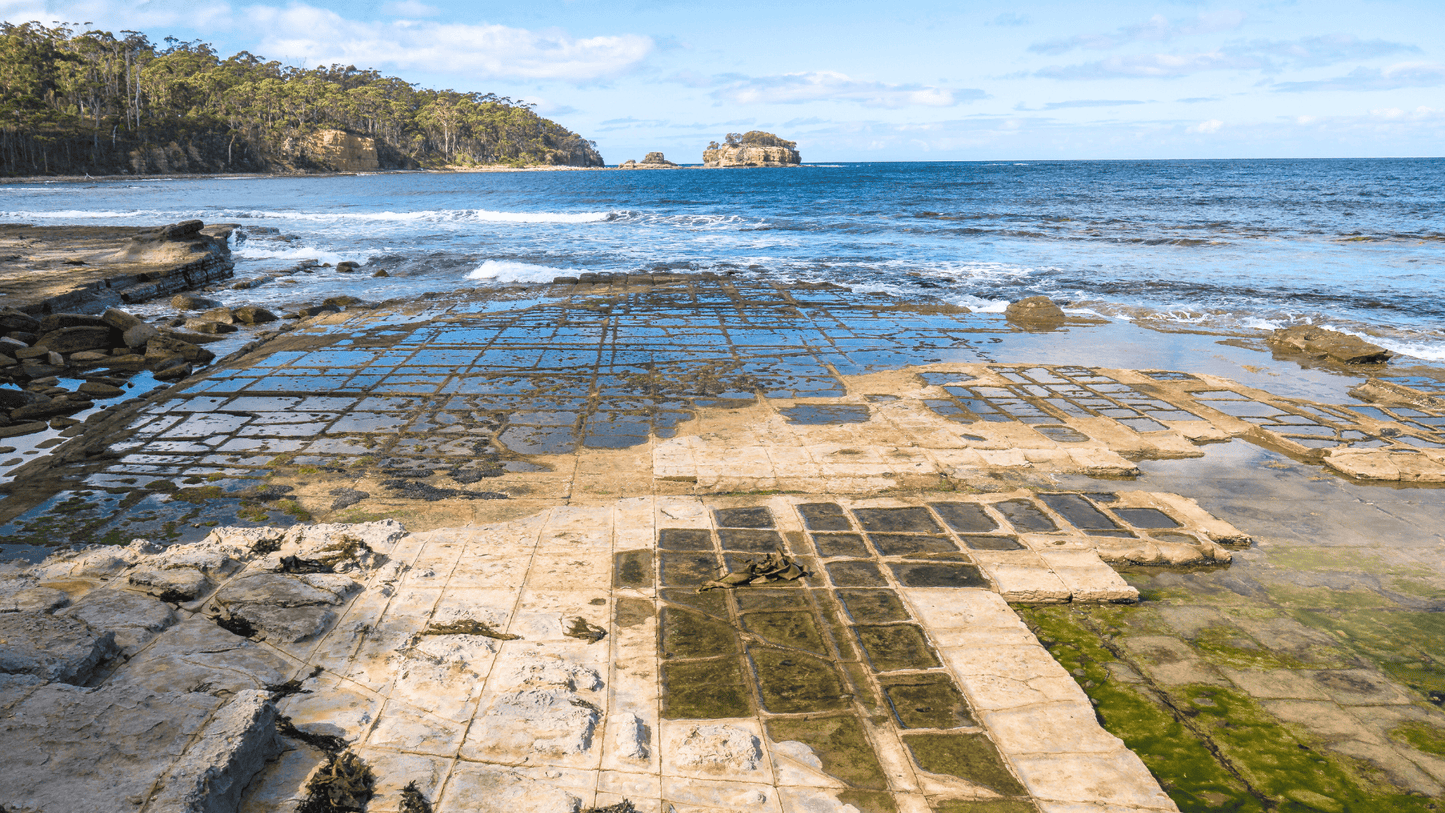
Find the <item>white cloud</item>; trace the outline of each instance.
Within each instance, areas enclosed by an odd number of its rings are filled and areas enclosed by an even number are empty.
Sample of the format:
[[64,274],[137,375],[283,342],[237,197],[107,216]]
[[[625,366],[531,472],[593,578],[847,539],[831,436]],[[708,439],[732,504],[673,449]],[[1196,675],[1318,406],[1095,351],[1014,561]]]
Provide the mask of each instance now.
[[54,0],[0,0],[0,19],[15,24],[31,21],[54,25],[61,21],[69,21],[76,30],[109,30],[115,33],[122,29],[138,30],[161,37],[167,33],[152,30],[163,27],[205,30],[232,25],[232,8],[228,3],[217,0],[206,2],[189,2],[185,0],[83,0],[77,2],[58,2]]
[[1203,134],[1209,134],[1217,132],[1224,126],[1224,122],[1217,119],[1211,119],[1189,127],[1185,130],[1190,133]]
[[986,97],[982,90],[949,88],[912,83],[898,84],[853,79],[845,74],[833,71],[813,71],[772,76],[750,77],[727,75],[715,78],[723,83],[712,92],[714,97],[740,104],[792,104],[822,101],[838,101],[855,103],[870,107],[897,108],[915,106],[945,107]]
[[275,58],[304,60],[307,65],[340,63],[369,67],[387,66],[486,77],[507,77],[588,81],[618,76],[641,63],[654,49],[650,37],[632,34],[578,38],[559,30],[535,31],[505,26],[410,21],[364,22],[349,20],[329,10],[299,4],[286,7],[254,6],[247,9],[251,24],[261,36],[256,51]]

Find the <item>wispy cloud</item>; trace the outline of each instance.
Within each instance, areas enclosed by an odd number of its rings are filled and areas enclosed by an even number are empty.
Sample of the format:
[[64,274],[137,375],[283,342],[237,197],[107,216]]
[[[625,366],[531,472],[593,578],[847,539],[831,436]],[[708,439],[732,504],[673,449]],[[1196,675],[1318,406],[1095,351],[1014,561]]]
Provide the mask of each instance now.
[[711,93],[716,98],[739,104],[793,104],[823,101],[834,101],[854,103],[869,107],[896,108],[915,106],[945,107],[988,97],[982,90],[941,87],[914,83],[896,84],[854,79],[842,73],[833,71],[814,71],[781,75],[756,77],[733,75],[715,77],[719,84]]
[[1275,73],[1289,67],[1299,68],[1318,67],[1354,60],[1375,58],[1420,50],[1416,46],[1382,40],[1362,40],[1346,35],[1308,37],[1295,40],[1261,40],[1231,43],[1211,51],[1187,53],[1157,53],[1115,56],[1079,64],[1046,66],[1033,73],[1038,77],[1068,80],[1082,80],[1124,78],[1176,78],[1210,71],[1245,70]]
[[1058,55],[1077,49],[1108,50],[1139,41],[1167,41],[1178,37],[1221,32],[1237,29],[1244,21],[1245,15],[1238,11],[1227,10],[1197,15],[1196,19],[1180,22],[1172,21],[1162,15],[1155,15],[1145,22],[1119,28],[1112,32],[1077,35],[1035,43],[1027,49],[1032,52],[1053,55]]
[[987,22],[987,25],[1003,27],[1017,27],[1026,25],[1031,22],[1031,16],[1025,13],[1010,12],[1006,12],[998,15]]
[[653,41],[647,36],[628,34],[579,38],[558,30],[536,31],[499,25],[423,22],[404,20],[365,22],[346,19],[333,11],[296,3],[287,7],[253,6],[247,9],[249,22],[260,34],[259,53],[282,58],[303,59],[309,64],[343,63],[369,67],[383,66],[489,77],[591,81],[619,76],[637,66],[653,51]]
[[1342,91],[1379,91],[1421,87],[1434,87],[1445,85],[1445,65],[1424,63],[1407,63],[1380,69],[1360,67],[1343,76],[1328,79],[1277,83],[1271,87],[1277,92]]
[[1045,111],[1062,109],[1075,108],[1110,107],[1146,104],[1148,102],[1140,100],[1090,100],[1086,99],[1045,103],[1040,109]]

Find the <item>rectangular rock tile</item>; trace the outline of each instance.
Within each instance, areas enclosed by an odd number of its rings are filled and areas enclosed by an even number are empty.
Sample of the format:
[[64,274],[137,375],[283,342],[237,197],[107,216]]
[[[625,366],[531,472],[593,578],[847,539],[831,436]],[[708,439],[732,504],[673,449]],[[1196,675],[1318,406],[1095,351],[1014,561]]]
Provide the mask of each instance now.
[[1011,756],[1010,761],[1032,797],[1042,805],[1049,802],[1075,802],[1101,804],[1108,809],[1127,809],[1177,811],[1177,806],[1162,790],[1139,758],[1130,751],[1122,749],[1114,752],[1099,754],[1058,754]]
[[1055,753],[1107,753],[1125,749],[1122,741],[1107,732],[1099,725],[1091,704],[1086,701],[1056,701],[1010,709],[986,709],[979,712],[980,719],[1002,751],[1008,755]]

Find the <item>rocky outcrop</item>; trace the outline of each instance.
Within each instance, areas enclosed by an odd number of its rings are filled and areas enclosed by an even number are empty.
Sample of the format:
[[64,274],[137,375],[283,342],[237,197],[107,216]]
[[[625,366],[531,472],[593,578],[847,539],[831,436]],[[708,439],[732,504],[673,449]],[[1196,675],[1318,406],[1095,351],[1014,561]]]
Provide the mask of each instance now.
[[648,153],[641,162],[630,160],[619,166],[620,169],[658,169],[679,168],[677,164],[667,160],[662,152],[653,151]]
[[738,147],[723,147],[704,151],[704,167],[772,167],[795,166],[800,163],[800,153],[795,149],[780,147],[761,147],[742,146]]
[[703,153],[704,167],[766,167],[797,166],[801,160],[796,143],[762,131],[751,131],[744,134],[729,134],[722,146],[713,141]]
[[1275,330],[1265,341],[1278,352],[1291,355],[1305,355],[1347,364],[1385,363],[1394,355],[1391,351],[1352,335],[1310,325],[1297,325]]
[[320,130],[304,139],[304,150],[307,158],[319,165],[338,172],[376,171],[380,167],[374,139],[337,130]]
[[1035,296],[1012,302],[1007,306],[1005,314],[1008,321],[1027,330],[1048,330],[1061,326],[1065,320],[1065,314],[1059,306],[1047,297]]

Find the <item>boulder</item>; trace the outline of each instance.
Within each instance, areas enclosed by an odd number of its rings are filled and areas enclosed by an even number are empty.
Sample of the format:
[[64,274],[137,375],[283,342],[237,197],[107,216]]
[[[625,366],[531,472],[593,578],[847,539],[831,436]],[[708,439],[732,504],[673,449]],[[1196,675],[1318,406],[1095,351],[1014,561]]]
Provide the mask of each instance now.
[[360,265],[359,263],[352,261],[341,261],[343,262],[338,262],[335,268],[337,273],[353,273]]
[[97,398],[111,398],[120,396],[124,394],[124,390],[116,386],[99,382],[88,381],[83,383],[78,387],[78,391],[84,394]]
[[170,306],[178,310],[208,310],[220,307],[221,303],[216,300],[192,294],[176,294],[170,301]]
[[1005,314],[1008,321],[1027,328],[1054,328],[1062,325],[1066,316],[1056,303],[1044,296],[1035,296],[1012,302],[1007,306]]
[[18,360],[0,353],[0,367],[9,367],[17,364]]
[[137,325],[145,323],[140,318],[128,312],[115,308],[111,308],[104,312],[100,318],[107,324],[120,331],[124,332]]
[[23,361],[33,359],[46,358],[49,353],[49,348],[42,346],[35,346],[33,347],[19,348],[12,353],[18,360]]
[[146,344],[146,355],[147,363],[158,369],[162,361],[178,356],[187,362],[204,364],[214,360],[214,354],[203,348],[174,334],[159,334]]
[[109,352],[102,350],[94,350],[90,351],[82,351],[71,354],[67,360],[73,365],[89,365],[98,364],[107,361],[112,357]]
[[131,574],[128,582],[165,602],[188,602],[201,596],[211,588],[211,583],[205,575],[198,570],[190,568],[144,569]]
[[6,763],[0,774],[0,795],[8,809],[30,811],[116,811],[141,809],[201,813],[238,810],[240,791],[281,749],[273,705],[265,692],[250,690],[225,699],[208,694],[142,686],[108,686],[95,690],[54,684],[37,688],[12,709],[5,728]]
[[235,320],[231,309],[224,307],[218,307],[206,311],[196,318],[198,320],[228,324],[233,324]]
[[336,308],[343,308],[360,304],[364,304],[364,300],[354,296],[346,295],[327,298],[323,301],[323,305]]
[[102,589],[91,592],[76,606],[65,611],[65,615],[78,618],[97,630],[114,633],[116,644],[127,657],[133,654],[163,631],[177,623],[179,617],[171,606],[154,598],[126,590],[114,589]]
[[8,351],[12,352],[16,350],[28,347],[30,343],[8,336],[0,337],[0,350]]
[[1265,341],[1281,353],[1298,354],[1319,358],[1327,358],[1344,364],[1367,364],[1387,362],[1395,353],[1352,335],[1310,325],[1298,325],[1273,331]]
[[40,398],[33,393],[22,390],[12,389],[5,387],[0,387],[0,411],[10,411],[33,403]]
[[379,269],[371,275],[374,278],[390,277],[389,273],[384,269]]
[[139,322],[125,330],[121,338],[127,348],[145,348],[149,341],[160,334],[158,329],[143,322]]
[[193,374],[193,366],[188,363],[182,362],[158,370],[153,373],[154,378],[160,381],[175,381],[184,379]]
[[210,335],[219,335],[233,333],[239,330],[235,325],[228,323],[200,320],[188,320],[184,325],[187,329],[198,333]]
[[226,238],[229,233],[226,229],[216,230],[216,234],[207,234],[201,221],[191,220],[162,227],[136,235],[110,259],[119,262],[173,265],[195,262],[210,257],[230,258],[230,248]]
[[258,306],[249,305],[238,307],[232,310],[234,320],[242,324],[251,325],[267,323],[277,321],[277,315],[266,309]]
[[112,632],[101,633],[80,619],[42,614],[22,613],[0,613],[0,673],[33,675],[44,680],[80,685],[85,683],[99,664],[119,652]]
[[43,334],[38,343],[53,352],[64,354],[112,347],[113,343],[113,328],[103,324],[99,326],[78,326],[66,327]]
[[38,333],[41,326],[41,321],[13,307],[3,306],[0,310],[0,330],[7,333],[17,331],[31,333]]

